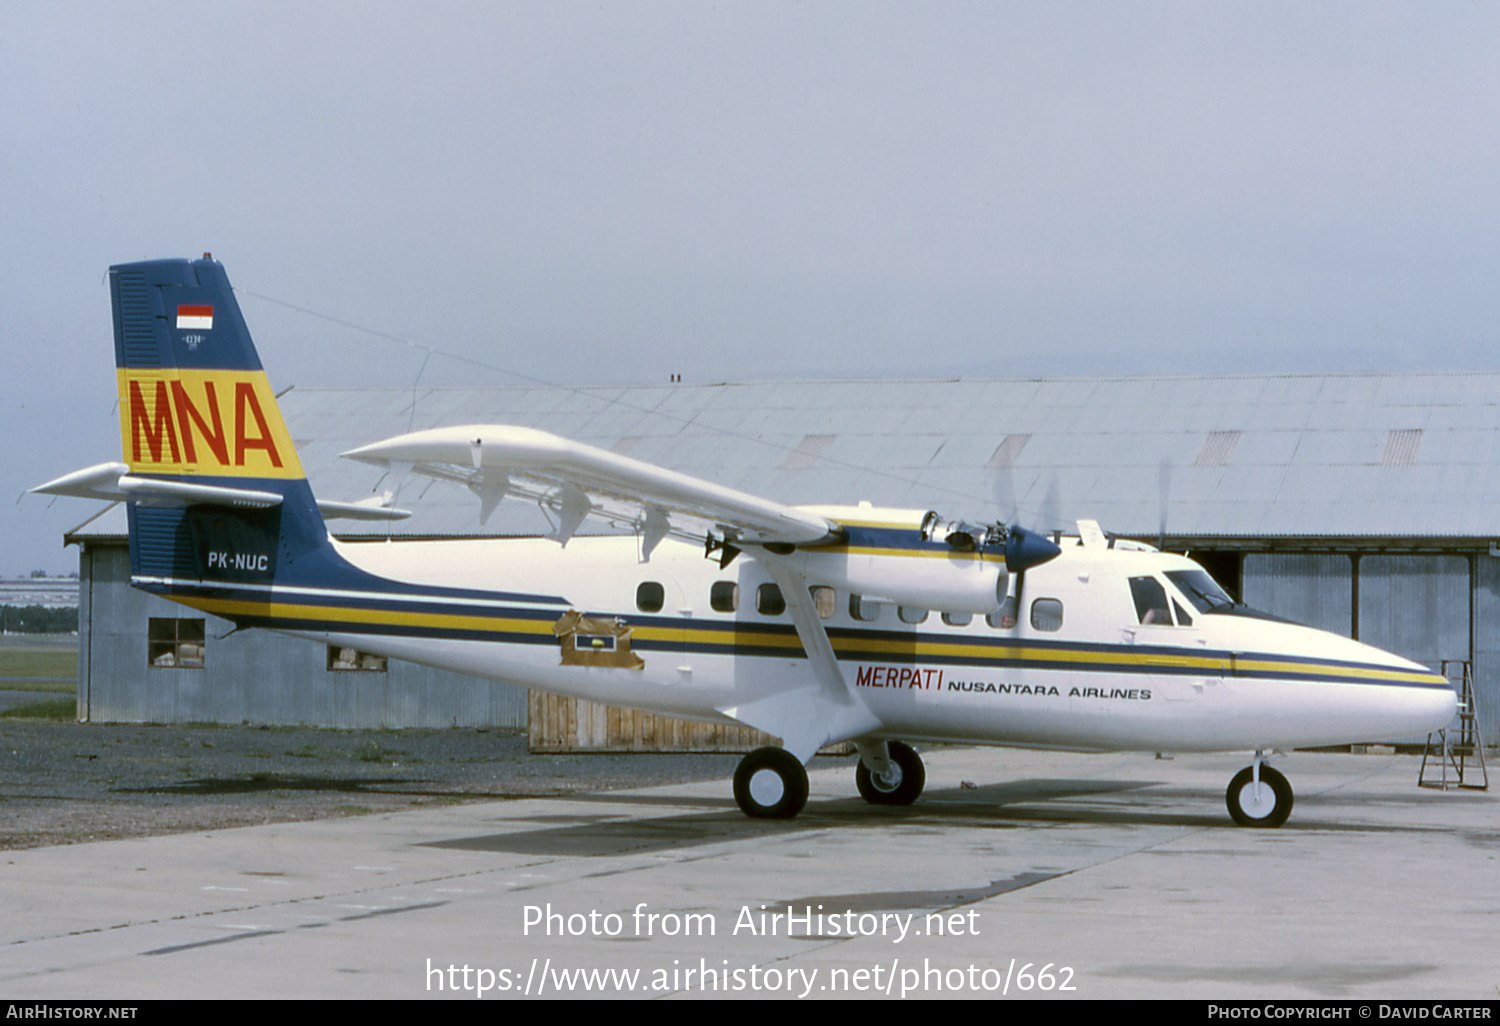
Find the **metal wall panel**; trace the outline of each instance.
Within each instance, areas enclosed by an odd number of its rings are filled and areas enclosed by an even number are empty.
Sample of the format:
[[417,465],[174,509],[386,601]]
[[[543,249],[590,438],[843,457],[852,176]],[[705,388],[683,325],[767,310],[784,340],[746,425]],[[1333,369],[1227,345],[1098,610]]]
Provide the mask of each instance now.
[[1443,659],[1469,659],[1470,584],[1468,559],[1458,555],[1366,555],[1359,559],[1359,640],[1437,669]]
[[[80,718],[94,722],[225,723],[361,728],[484,726],[524,729],[528,722],[526,689],[391,659],[386,672],[329,672],[326,645],[260,630],[233,632],[233,624],[129,588],[129,559],[124,545],[88,545],[80,561],[82,590],[88,594],[87,614],[80,617],[80,674],[78,697]],[[198,618],[206,620],[206,646],[203,669],[149,667],[148,663],[148,625],[150,617]]]
[[[1442,660],[1470,659],[1470,582],[1469,561],[1465,556],[1421,555],[1369,555],[1359,559],[1359,640],[1439,670]],[[1411,743],[1425,741],[1425,737],[1394,739]]]
[[1348,556],[1340,554],[1269,554],[1254,553],[1245,555],[1242,572],[1243,600],[1246,604],[1292,621],[1348,637],[1353,631],[1352,584],[1353,563]]
[[1480,732],[1487,745],[1494,746],[1500,743],[1500,559],[1478,554],[1475,558],[1474,575],[1473,665],[1475,695]]

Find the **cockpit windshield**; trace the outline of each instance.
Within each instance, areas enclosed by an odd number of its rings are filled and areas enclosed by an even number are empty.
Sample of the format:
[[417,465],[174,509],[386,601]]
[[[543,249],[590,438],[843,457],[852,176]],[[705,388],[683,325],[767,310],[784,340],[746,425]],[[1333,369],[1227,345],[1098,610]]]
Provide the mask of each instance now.
[[1233,601],[1206,571],[1200,569],[1189,570],[1167,571],[1165,575],[1200,612],[1207,613],[1222,607],[1234,607]]

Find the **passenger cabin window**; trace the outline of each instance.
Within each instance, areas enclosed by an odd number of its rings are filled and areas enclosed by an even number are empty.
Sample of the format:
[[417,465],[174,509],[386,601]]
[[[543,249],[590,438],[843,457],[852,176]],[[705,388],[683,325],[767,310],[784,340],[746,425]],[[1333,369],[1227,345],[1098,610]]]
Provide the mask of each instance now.
[[836,597],[833,589],[825,586],[812,586],[809,591],[820,619],[829,619],[836,610]]
[[1165,590],[1161,583],[1154,577],[1150,576],[1130,577],[1129,582],[1139,622],[1143,625],[1172,625],[1172,619]]
[[737,583],[730,581],[720,581],[711,584],[710,605],[714,611],[730,613],[737,611],[739,599],[739,587]]
[[641,583],[638,587],[636,597],[636,604],[639,611],[649,613],[659,612],[663,608],[665,595],[664,587],[661,583],[648,581]]
[[898,615],[901,622],[914,625],[924,623],[929,613],[928,609],[906,606],[898,606]]
[[996,613],[987,614],[985,619],[988,626],[995,629],[1014,629],[1017,622],[1018,600],[1013,596],[1007,596]]
[[1042,598],[1034,601],[1031,608],[1030,621],[1033,628],[1040,631],[1056,632],[1063,626],[1063,603],[1059,600],[1048,598]]
[[868,600],[858,594],[851,593],[849,604],[850,615],[854,620],[862,622],[872,622],[878,618],[880,611],[880,604]]
[[756,598],[756,608],[758,613],[768,616],[779,616],[785,612],[786,606],[784,598],[778,586],[773,583],[766,583],[758,586]]
[[973,614],[969,613],[957,613],[943,612],[941,621],[950,626],[960,627],[965,626],[972,622]]

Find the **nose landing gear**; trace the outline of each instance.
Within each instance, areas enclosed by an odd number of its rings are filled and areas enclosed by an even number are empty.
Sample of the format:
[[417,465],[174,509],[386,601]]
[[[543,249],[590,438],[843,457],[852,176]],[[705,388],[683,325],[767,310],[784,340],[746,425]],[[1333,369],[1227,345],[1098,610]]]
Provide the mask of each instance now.
[[1257,751],[1252,766],[1247,767],[1234,776],[1229,785],[1226,795],[1228,810],[1234,821],[1240,826],[1274,828],[1283,825],[1290,815],[1294,800],[1291,786],[1284,776],[1264,763],[1263,751]]

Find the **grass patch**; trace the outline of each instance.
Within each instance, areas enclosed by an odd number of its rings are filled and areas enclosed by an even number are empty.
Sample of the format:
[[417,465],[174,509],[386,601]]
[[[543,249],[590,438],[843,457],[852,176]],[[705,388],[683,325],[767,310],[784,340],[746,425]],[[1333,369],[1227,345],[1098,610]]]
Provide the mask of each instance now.
[[0,678],[11,678],[64,680],[76,683],[78,672],[78,656],[76,647],[72,648],[53,646],[15,644],[0,645]]
[[51,693],[63,695],[75,695],[77,690],[77,683],[71,680],[59,681],[37,680],[13,680],[11,681],[0,681],[0,692],[7,691],[18,691]]
[[388,749],[383,749],[373,741],[366,745],[359,747],[353,754],[353,758],[359,761],[370,763],[377,763],[392,762],[405,753]]
[[0,717],[7,718],[60,720],[77,720],[77,699],[71,697],[64,699],[41,700],[19,704],[0,712]]
[[287,750],[284,754],[288,757],[299,758],[321,759],[326,758],[327,753],[321,749],[309,744],[296,749]]

